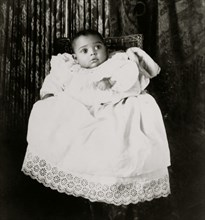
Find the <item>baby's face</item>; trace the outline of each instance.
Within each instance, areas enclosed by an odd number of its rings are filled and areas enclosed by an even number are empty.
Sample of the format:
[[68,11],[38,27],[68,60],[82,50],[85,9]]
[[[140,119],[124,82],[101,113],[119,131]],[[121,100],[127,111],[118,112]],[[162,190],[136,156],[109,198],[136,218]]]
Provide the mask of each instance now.
[[87,68],[92,68],[96,67],[102,63],[107,59],[107,50],[104,44],[101,39],[97,36],[91,35],[87,36],[81,36],[75,40],[74,45],[74,50],[75,54],[74,55],[76,59],[76,60],[82,67]]

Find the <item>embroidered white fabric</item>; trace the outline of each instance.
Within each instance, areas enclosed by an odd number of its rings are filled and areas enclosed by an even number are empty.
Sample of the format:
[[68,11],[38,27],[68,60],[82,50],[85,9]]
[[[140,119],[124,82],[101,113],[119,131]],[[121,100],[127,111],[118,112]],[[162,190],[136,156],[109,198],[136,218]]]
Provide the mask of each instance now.
[[97,201],[117,205],[127,205],[131,203],[135,204],[139,202],[149,201],[155,198],[163,197],[167,197],[170,193],[169,177],[167,169],[156,171],[149,174],[151,175],[146,174],[146,177],[142,175],[136,177],[132,177],[128,180],[126,177],[126,182],[121,178],[108,178],[100,177],[98,178],[86,175],[80,174],[79,175],[64,171],[60,170],[55,166],[53,166],[42,158],[32,154],[31,152],[27,152],[22,169],[23,172],[27,175],[48,187],[57,191],[78,197],[79,196],[86,198],[93,202]]

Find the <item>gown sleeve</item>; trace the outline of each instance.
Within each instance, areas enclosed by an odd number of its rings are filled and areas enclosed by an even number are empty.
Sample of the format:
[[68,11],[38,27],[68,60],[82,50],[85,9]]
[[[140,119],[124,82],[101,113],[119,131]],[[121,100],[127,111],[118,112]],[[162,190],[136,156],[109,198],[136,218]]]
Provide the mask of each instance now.
[[64,53],[66,54],[59,54],[56,56],[52,56],[51,61],[51,68],[50,72],[45,78],[40,91],[40,95],[41,99],[47,95],[47,94],[51,94],[56,95],[60,92],[64,91],[65,87],[65,85],[69,83],[69,82],[72,78],[72,68],[75,64],[75,62],[71,54]]
[[143,50],[137,47],[130,47],[126,52],[130,60],[134,61],[135,62],[139,65],[140,73],[141,74],[148,78],[152,78],[158,75],[161,69],[157,63]]
[[122,92],[128,91],[134,84],[138,81],[139,71],[137,64],[131,61],[127,60],[128,61],[124,62],[124,65],[120,66],[120,68],[112,74],[111,80],[115,82],[114,86],[112,88],[113,91]]

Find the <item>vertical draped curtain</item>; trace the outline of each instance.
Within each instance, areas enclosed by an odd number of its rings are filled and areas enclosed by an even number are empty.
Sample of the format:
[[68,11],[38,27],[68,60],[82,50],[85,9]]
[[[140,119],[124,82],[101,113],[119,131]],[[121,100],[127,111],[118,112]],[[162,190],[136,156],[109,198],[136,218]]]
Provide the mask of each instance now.
[[66,8],[65,12],[66,16],[65,23],[66,21],[65,27],[66,25],[65,37],[67,37],[72,38],[75,34],[77,32],[82,29],[89,29],[89,28],[97,30],[104,36],[108,36],[109,34],[109,0],[69,0],[71,1],[66,1]]
[[1,72],[0,76],[1,88],[1,104],[5,109],[4,113],[5,113],[7,117],[3,117],[8,120],[8,124],[25,123],[21,120],[27,121],[28,115],[32,105],[38,98],[39,89],[41,86],[42,81],[49,70],[49,62],[52,52],[52,44],[55,37],[59,37],[63,35],[65,27],[64,11],[65,3],[63,0],[54,1],[44,0],[7,0],[1,1],[1,5],[0,40],[1,47],[0,68]]
[[156,40],[157,46],[157,58],[158,62],[162,68],[162,71],[156,85],[160,101],[166,110],[168,117],[177,124],[182,126],[184,130],[188,129],[188,130],[201,135],[204,135],[205,129],[205,95],[204,91],[205,85],[205,15],[205,1],[179,0],[172,1],[164,0],[158,0],[158,27]]
[[2,0],[0,3],[0,42],[1,46],[0,53],[0,86],[1,116],[7,125],[14,127],[20,124],[26,125],[29,114],[33,104],[39,97],[39,93],[43,80],[50,70],[50,59],[53,53],[55,39],[63,37],[67,37],[71,38],[78,30],[85,28],[91,28],[96,29],[105,36],[109,36],[108,19],[108,0],[58,0],[53,1],[49,0]]

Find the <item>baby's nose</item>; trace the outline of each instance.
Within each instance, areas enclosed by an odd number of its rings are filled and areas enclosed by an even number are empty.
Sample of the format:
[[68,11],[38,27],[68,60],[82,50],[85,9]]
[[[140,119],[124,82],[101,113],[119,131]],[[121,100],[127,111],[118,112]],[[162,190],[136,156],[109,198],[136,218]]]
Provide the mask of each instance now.
[[91,55],[96,55],[97,53],[95,49],[93,49],[95,48],[91,49],[90,54]]

